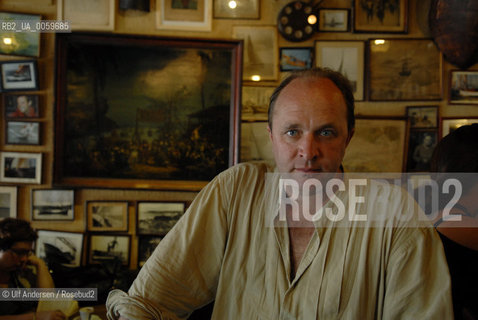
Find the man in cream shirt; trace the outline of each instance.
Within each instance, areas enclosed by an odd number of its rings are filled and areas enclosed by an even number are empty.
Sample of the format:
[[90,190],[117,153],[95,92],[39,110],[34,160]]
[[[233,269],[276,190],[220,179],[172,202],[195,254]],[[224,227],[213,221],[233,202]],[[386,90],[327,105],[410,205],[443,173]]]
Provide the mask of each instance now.
[[[269,116],[269,128],[276,165],[263,162],[244,163],[233,167],[218,175],[200,192],[184,216],[162,241],[143,267],[127,293],[117,290],[111,292],[107,300],[108,319],[186,319],[193,310],[214,301],[212,319],[452,319],[450,280],[441,242],[434,229],[420,225],[420,214],[410,213],[410,196],[396,188],[357,188],[367,198],[378,192],[390,203],[371,201],[357,208],[357,212],[375,212],[385,220],[373,225],[357,226],[347,220],[336,219],[339,206],[337,200],[343,201],[345,212],[349,212],[350,195],[338,187],[311,211],[330,213],[319,220],[307,219],[291,205],[282,211],[280,196],[290,195],[291,190],[281,190],[282,177],[292,177],[300,188],[316,174],[328,173],[339,179],[342,175],[342,160],[347,146],[354,133],[354,101],[349,82],[336,72],[317,68],[293,74],[282,82],[271,97]],[[299,193],[309,200],[323,192]],[[401,221],[402,214],[408,218]]]

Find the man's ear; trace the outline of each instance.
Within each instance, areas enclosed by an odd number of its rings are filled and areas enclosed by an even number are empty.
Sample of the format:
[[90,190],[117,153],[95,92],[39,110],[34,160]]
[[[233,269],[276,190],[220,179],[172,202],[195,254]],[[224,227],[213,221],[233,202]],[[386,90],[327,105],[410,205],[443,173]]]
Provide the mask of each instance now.
[[272,130],[269,125],[267,125],[267,128],[269,135],[270,140],[272,143],[273,139],[272,134]]
[[347,147],[351,140],[355,132],[355,128],[352,128],[349,132],[346,144],[346,148]]

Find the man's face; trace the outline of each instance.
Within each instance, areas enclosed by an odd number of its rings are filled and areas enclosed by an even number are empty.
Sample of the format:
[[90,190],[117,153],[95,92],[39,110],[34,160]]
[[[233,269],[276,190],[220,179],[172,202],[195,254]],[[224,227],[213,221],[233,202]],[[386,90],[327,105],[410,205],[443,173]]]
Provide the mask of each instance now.
[[347,113],[346,104],[341,92],[330,79],[297,78],[290,83],[282,90],[276,101],[272,118],[272,129],[269,128],[270,138],[272,142],[274,155],[277,167],[281,173],[290,173],[306,177],[314,173],[325,172],[339,172],[341,163],[347,146],[353,134],[353,130],[349,132],[347,126]]
[[19,110],[23,113],[24,113],[28,110],[29,104],[27,98],[24,96],[19,96],[17,99],[17,106]]

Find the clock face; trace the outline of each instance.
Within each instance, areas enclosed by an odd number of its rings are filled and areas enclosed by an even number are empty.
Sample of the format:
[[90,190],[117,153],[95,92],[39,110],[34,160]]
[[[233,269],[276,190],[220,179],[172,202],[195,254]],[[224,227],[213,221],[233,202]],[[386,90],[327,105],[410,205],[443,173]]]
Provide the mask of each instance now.
[[[286,5],[279,13],[277,22],[278,30],[285,39],[296,42],[303,41],[311,37],[316,29],[317,21],[317,16],[312,6],[311,5],[301,1],[293,1]],[[312,20],[312,24],[307,21]],[[309,19],[310,15],[314,18]]]

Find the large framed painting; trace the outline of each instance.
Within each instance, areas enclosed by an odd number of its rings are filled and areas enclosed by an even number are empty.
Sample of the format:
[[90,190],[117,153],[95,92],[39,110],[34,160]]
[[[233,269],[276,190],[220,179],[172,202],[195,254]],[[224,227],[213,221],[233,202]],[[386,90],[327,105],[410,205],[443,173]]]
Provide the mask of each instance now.
[[329,68],[338,71],[348,78],[352,86],[355,100],[359,101],[364,100],[364,73],[365,51],[365,42],[361,41],[335,41],[315,41],[315,62],[316,66]]
[[403,167],[405,147],[406,132],[407,122],[405,117],[390,118],[380,117],[359,117],[356,119],[355,132],[347,148],[343,162],[344,167],[346,172],[401,172]]
[[431,39],[369,39],[369,46],[370,51],[369,58],[369,96],[370,100],[381,101],[391,101],[440,100],[442,96],[442,69],[440,53]]
[[375,33],[406,33],[408,29],[408,0],[353,0],[353,10],[354,32]]
[[54,184],[114,188],[140,188],[178,190],[199,190],[217,174],[238,161],[238,143],[240,98],[241,42],[233,40],[217,41],[74,33],[57,35],[57,77],[56,132],[63,133],[56,136],[54,178]]
[[197,31],[211,31],[212,27],[212,0],[156,0],[156,29],[176,30]]

